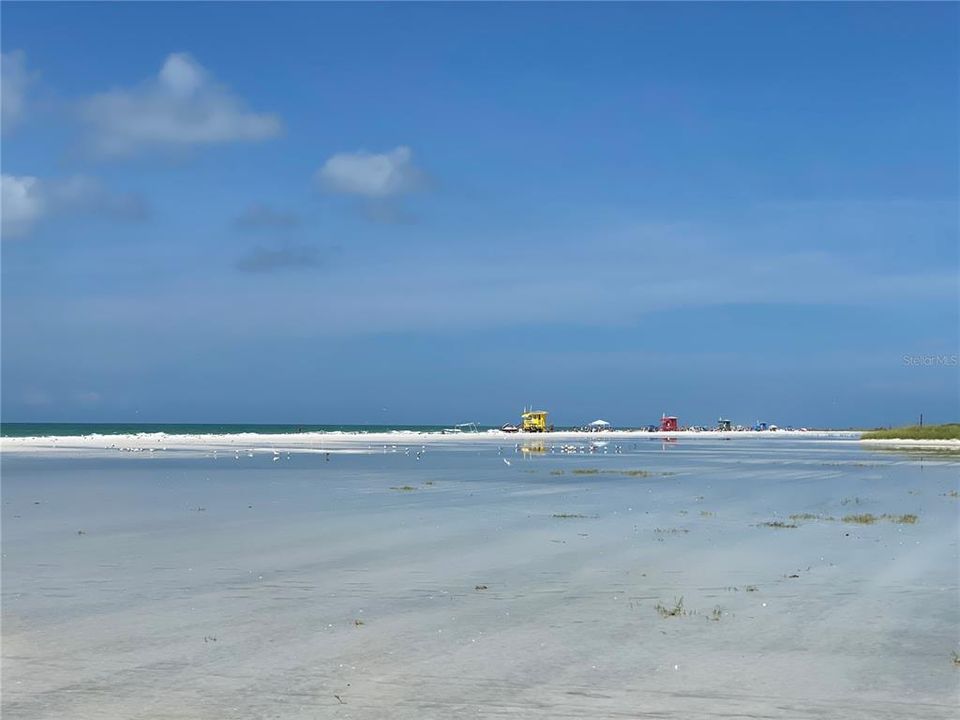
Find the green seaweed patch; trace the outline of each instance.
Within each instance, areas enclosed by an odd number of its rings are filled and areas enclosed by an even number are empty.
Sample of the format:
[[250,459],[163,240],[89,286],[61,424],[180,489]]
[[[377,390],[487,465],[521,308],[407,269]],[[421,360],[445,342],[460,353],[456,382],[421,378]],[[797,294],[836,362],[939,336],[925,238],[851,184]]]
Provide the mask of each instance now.
[[841,521],[851,523],[869,525],[874,524],[881,520],[901,524],[916,524],[919,519],[917,515],[913,514],[883,514],[878,516],[868,513],[863,514],[849,515],[843,517]]
[[914,514],[905,514],[897,515],[885,514],[880,517],[888,521],[900,524],[916,524],[918,521],[918,516]]
[[411,492],[417,490],[417,488],[409,485],[404,485],[402,486],[391,486],[390,489],[395,491],[406,492]]
[[565,474],[565,470],[551,470],[549,475],[560,476],[561,476]]
[[583,514],[567,513],[556,513],[551,516],[557,519],[586,519],[591,517]]
[[819,515],[805,512],[805,513],[790,514],[789,519],[795,522],[800,521],[807,521],[814,520],[831,522],[837,520],[833,516],[823,515]]
[[877,517],[870,513],[864,513],[862,514],[853,514],[847,515],[842,518],[842,521],[848,523],[868,525],[873,524],[877,522]]
[[655,534],[689,534],[689,529],[683,528],[655,528],[654,531]]
[[618,475],[628,477],[643,477],[666,476],[674,475],[677,473],[670,471],[656,472],[640,469],[614,470],[601,470],[598,468],[578,468],[571,471],[573,475],[596,475],[601,474]]
[[669,606],[659,602],[655,605],[656,612],[663,618],[679,617],[688,614],[684,607],[683,595],[678,598],[675,599],[673,605]]
[[769,521],[758,524],[758,527],[767,527],[781,529],[795,529],[799,527],[796,523],[786,523],[782,521],[776,520],[774,521]]
[[716,514],[714,512],[705,510],[701,510],[703,511],[700,511],[700,516],[703,517],[712,517]]

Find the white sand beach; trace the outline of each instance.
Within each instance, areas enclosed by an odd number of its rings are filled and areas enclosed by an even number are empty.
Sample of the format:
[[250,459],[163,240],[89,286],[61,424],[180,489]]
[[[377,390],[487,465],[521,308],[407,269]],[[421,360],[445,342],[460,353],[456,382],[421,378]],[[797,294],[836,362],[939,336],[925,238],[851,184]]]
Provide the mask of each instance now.
[[455,433],[400,431],[384,432],[309,432],[282,434],[245,433],[177,435],[164,433],[117,434],[107,435],[91,434],[79,436],[7,437],[0,438],[0,452],[124,451],[147,452],[177,451],[226,452],[266,451],[299,452],[380,452],[384,447],[421,445],[456,446],[465,442],[506,447],[520,444],[543,443],[556,446],[567,442],[620,442],[661,441],[665,439],[688,440],[735,440],[758,439],[781,441],[792,439],[854,441],[860,439],[860,431],[821,430],[807,431],[689,431],[651,432],[636,430],[615,430],[592,432],[571,430],[546,433],[508,433],[493,430],[477,433]]
[[892,438],[880,439],[871,439],[861,439],[864,444],[879,447],[927,448],[931,448],[954,449],[960,452],[960,439],[896,439]]

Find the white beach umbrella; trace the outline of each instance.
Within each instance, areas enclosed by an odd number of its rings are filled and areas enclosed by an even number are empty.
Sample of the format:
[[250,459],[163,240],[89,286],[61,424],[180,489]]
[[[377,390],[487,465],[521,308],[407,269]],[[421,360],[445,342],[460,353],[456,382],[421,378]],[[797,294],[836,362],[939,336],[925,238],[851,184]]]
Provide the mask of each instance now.
[[610,423],[601,419],[599,419],[589,423],[589,426],[594,427],[605,427],[610,426]]

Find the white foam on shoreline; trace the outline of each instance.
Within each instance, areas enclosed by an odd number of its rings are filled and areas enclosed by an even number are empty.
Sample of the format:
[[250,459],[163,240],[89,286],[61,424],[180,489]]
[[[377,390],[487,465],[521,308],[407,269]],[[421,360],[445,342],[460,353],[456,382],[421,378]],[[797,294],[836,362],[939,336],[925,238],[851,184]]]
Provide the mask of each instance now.
[[561,431],[540,434],[524,433],[506,433],[495,429],[478,433],[454,433],[407,431],[373,432],[368,433],[339,431],[278,434],[248,433],[222,434],[168,434],[163,432],[108,435],[9,437],[0,438],[0,452],[103,451],[154,452],[169,450],[260,452],[277,450],[293,452],[376,452],[392,446],[437,444],[444,445],[486,444],[495,443],[506,445],[535,443],[629,441],[676,439],[690,440],[705,439],[797,439],[855,441],[860,438],[860,431],[815,430],[811,431],[698,431],[652,432],[636,430],[615,430],[599,432]]

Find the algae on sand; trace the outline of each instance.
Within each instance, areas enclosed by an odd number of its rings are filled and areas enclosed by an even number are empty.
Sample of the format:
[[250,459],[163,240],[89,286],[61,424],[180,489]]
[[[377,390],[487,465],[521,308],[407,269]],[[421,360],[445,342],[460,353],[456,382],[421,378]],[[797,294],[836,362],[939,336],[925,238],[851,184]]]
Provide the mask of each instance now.
[[683,596],[681,596],[675,600],[673,606],[665,606],[663,603],[659,602],[655,605],[655,609],[661,617],[665,618],[676,617],[686,615]]

